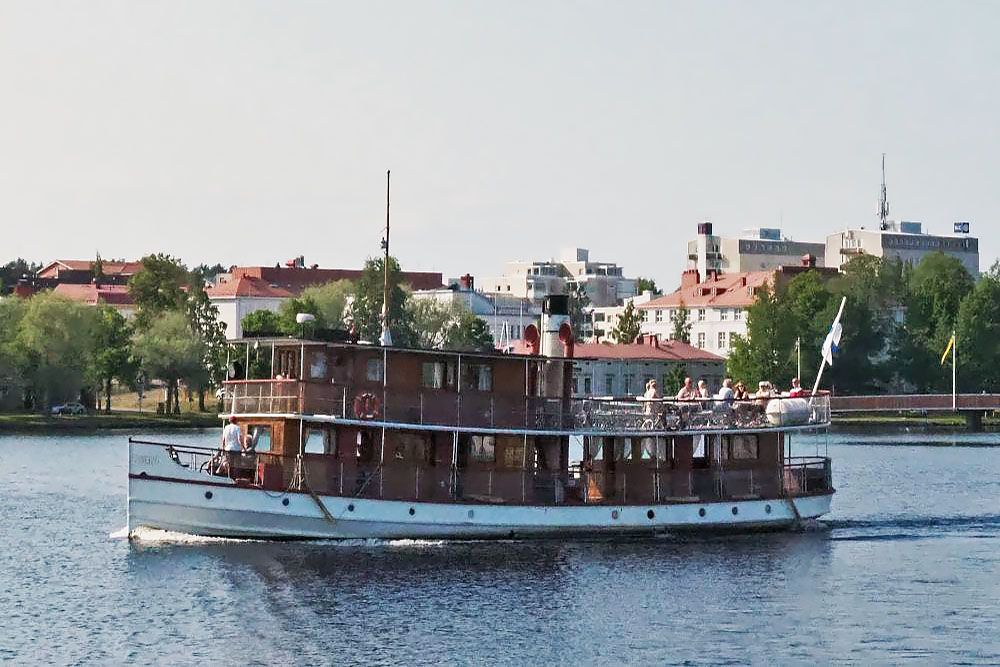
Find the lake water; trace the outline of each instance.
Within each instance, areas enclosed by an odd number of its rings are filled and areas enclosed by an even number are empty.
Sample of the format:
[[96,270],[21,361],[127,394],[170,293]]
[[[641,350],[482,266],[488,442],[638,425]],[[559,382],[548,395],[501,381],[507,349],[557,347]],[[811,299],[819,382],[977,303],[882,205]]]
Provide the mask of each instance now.
[[[0,436],[0,662],[51,663],[462,664],[624,664],[1000,663],[1000,452],[998,435],[844,431],[795,439],[800,455],[828,450],[834,461],[834,513],[805,533],[629,541],[439,543],[435,542],[276,543],[206,540],[130,542],[108,537],[125,523],[126,436]],[[190,444],[215,442],[215,432],[156,436]]]

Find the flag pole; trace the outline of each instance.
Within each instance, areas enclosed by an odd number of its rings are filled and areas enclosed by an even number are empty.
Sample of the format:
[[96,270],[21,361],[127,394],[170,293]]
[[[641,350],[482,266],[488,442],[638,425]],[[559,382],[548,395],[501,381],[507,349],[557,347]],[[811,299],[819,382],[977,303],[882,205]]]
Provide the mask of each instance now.
[[[818,372],[810,398],[810,406],[812,406],[815,397],[820,383],[823,371],[826,365],[826,357],[823,355],[820,368]],[[846,297],[842,297],[842,300],[832,326],[831,327],[831,332],[840,321],[846,302]]]
[[952,338],[953,342],[952,349],[953,374],[952,410],[956,412],[957,406],[957,337],[954,329]]

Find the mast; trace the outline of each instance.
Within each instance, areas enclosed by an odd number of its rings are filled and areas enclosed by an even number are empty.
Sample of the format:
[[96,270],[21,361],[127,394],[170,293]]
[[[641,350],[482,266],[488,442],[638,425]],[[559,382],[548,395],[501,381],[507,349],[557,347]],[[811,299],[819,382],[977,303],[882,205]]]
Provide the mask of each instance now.
[[382,314],[382,330],[380,340],[381,346],[391,346],[392,342],[389,324],[389,301],[390,297],[389,284],[389,243],[390,221],[389,204],[390,206],[390,169],[386,173],[387,178],[386,185],[386,215],[385,236],[382,242],[382,246],[384,251],[384,294]]
[[887,199],[887,192],[885,174],[885,152],[882,155],[882,175],[881,194],[879,206],[880,230],[884,231],[888,229],[888,223],[889,207]]

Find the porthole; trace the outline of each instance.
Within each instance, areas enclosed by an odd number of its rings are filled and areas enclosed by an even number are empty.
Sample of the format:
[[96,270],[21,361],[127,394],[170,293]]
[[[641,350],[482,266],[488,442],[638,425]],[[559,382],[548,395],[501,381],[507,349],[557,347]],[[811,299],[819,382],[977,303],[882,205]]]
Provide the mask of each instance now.
[[706,511],[705,508],[700,508],[698,513],[700,517],[704,517],[706,515]]
[[353,512],[355,509],[355,508],[354,504],[349,504],[347,508],[349,512]]
[[411,516],[415,515],[415,510],[412,506],[410,509],[409,507],[409,515]]
[[739,511],[737,506],[733,506],[731,511],[733,515],[737,515]]
[[467,514],[468,518],[472,519],[474,516],[474,510],[469,509]]
[[765,513],[769,514],[772,512],[772,508],[770,504],[766,504],[765,507]]
[[282,503],[284,506],[288,506],[290,501],[289,500],[288,498],[284,498],[282,501]]
[[618,510],[613,510],[611,514],[611,518],[616,521],[619,517],[619,513]]
[[655,512],[651,509],[647,511],[647,518],[651,520],[655,519]]
[[214,494],[210,491],[206,491],[204,495],[206,499],[212,499],[213,495]]

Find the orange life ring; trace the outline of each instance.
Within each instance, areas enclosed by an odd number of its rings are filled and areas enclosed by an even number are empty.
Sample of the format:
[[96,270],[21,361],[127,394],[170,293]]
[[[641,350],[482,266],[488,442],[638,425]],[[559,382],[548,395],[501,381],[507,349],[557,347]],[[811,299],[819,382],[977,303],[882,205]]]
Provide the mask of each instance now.
[[379,416],[381,407],[379,398],[374,394],[370,392],[365,392],[356,396],[353,402],[353,407],[356,418],[361,419],[373,419]]

